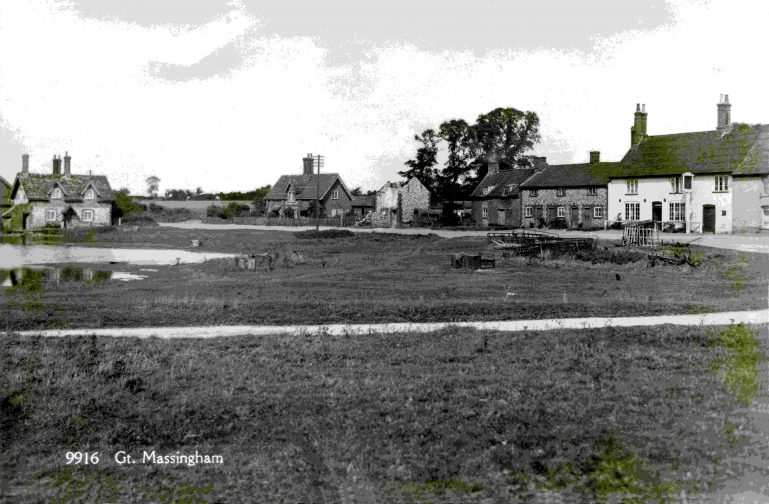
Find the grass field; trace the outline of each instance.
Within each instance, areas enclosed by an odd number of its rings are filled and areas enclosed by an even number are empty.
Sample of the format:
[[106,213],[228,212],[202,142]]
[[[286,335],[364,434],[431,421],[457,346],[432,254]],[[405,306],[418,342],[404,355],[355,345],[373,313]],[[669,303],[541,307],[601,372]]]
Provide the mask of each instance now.
[[[444,239],[432,235],[410,236],[369,233],[333,239],[303,239],[292,233],[276,231],[200,231],[147,227],[138,232],[73,230],[64,234],[65,243],[86,243],[97,247],[188,248],[191,238],[202,240],[200,252],[273,253],[279,258],[273,271],[243,271],[229,260],[209,261],[203,264],[153,268],[145,280],[124,283],[119,281],[42,283],[5,289],[0,299],[0,329],[11,330],[54,328],[245,324],[317,324],[534,319],[564,317],[657,315],[766,308],[769,270],[766,255],[694,248],[692,253],[702,261],[701,267],[647,266],[645,251],[626,251],[605,243],[582,260],[571,257],[542,260],[514,259],[498,261],[496,269],[478,272],[450,271],[450,253],[485,251],[486,239],[475,237]],[[114,269],[136,273],[139,267],[110,265]]]
[[[5,497],[16,503],[111,502],[152,503],[279,502],[540,502],[553,491],[565,502],[601,502],[624,497],[623,502],[659,502],[684,490],[694,493],[709,492],[728,476],[729,467],[721,462],[740,447],[742,422],[737,407],[751,402],[757,388],[756,365],[762,358],[754,330],[744,327],[705,329],[664,326],[651,328],[509,333],[450,329],[434,333],[359,336],[273,336],[208,340],[141,340],[86,337],[59,339],[4,337],[2,341],[2,448]],[[222,464],[144,464],[143,452],[167,455],[195,453],[222,457]],[[97,465],[66,465],[66,453],[99,452]],[[123,450],[140,463],[119,465],[113,456]]]

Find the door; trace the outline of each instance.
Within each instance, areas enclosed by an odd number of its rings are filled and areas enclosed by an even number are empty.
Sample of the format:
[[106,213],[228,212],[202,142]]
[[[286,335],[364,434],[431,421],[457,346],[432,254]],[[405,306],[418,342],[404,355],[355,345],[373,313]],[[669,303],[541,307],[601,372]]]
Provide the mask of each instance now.
[[536,208],[535,206],[535,225],[539,227],[542,223],[543,215],[543,209],[541,206],[537,206]]
[[24,230],[24,231],[28,230],[28,226],[30,223],[30,214],[28,213],[24,213],[22,217],[22,230]]
[[583,228],[591,228],[592,226],[593,208],[591,207],[584,207],[583,210]]
[[703,205],[703,232],[708,232],[715,233],[715,220],[716,222],[715,205]]
[[571,218],[570,225],[573,229],[578,227],[579,217],[578,207],[574,206],[572,207],[571,208]]
[[498,218],[497,222],[499,225],[503,225],[506,223],[505,218],[505,210],[503,209],[498,209]]
[[548,223],[551,223],[555,221],[557,216],[557,212],[556,207],[551,206],[547,208],[547,217]]
[[656,201],[652,203],[652,220],[656,222],[662,221],[662,202]]
[[769,207],[762,207],[763,215],[763,220],[762,224],[764,229],[769,229]]

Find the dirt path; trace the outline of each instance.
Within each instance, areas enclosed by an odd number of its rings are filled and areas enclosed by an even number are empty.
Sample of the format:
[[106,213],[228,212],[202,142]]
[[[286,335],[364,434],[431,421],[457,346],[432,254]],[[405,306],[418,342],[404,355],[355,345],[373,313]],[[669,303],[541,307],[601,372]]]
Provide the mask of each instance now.
[[504,321],[369,324],[354,324],[266,326],[215,326],[74,329],[31,331],[21,331],[17,334],[25,336],[59,337],[85,335],[148,338],[153,336],[166,339],[181,338],[211,338],[233,336],[253,336],[279,334],[315,334],[322,332],[333,335],[407,332],[430,332],[449,327],[469,327],[482,330],[511,331],[569,329],[578,329],[608,327],[652,326],[666,324],[693,326],[705,326],[739,324],[769,324],[769,310],[751,311],[725,312],[694,315],[675,315],[650,317],[592,318],[578,318]]
[[[660,239],[666,242],[694,243],[708,247],[769,254],[769,233],[745,234],[702,234],[660,233]],[[310,227],[263,226],[232,224],[206,224],[201,221],[189,221],[180,223],[160,223],[161,226],[185,229],[228,230],[266,230],[295,232],[315,228]],[[351,228],[344,228],[354,232],[369,232],[390,233],[410,235],[419,234],[433,234],[445,238],[453,238],[471,236],[486,236],[489,230],[466,231],[436,230],[421,228]],[[579,231],[557,230],[548,230],[548,232],[567,237],[592,237],[610,240],[620,240],[622,236],[622,231],[614,230]],[[321,226],[321,229],[337,229]]]

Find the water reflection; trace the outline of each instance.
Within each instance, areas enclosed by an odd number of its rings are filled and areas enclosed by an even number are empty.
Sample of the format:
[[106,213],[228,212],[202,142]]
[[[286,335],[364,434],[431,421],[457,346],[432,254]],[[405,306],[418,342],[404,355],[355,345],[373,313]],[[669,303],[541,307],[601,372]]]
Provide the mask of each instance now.
[[43,282],[47,283],[58,284],[69,282],[85,282],[91,284],[98,284],[111,279],[125,281],[146,279],[147,275],[139,275],[127,272],[112,271],[90,268],[83,268],[67,265],[63,267],[37,267],[33,268],[27,267],[4,270],[0,270],[0,287],[25,287],[35,289],[39,287]]

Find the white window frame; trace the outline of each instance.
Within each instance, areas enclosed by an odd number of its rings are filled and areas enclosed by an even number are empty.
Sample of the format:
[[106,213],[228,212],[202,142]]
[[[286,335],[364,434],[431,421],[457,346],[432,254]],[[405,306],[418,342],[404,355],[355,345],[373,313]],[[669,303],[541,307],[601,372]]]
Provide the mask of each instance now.
[[593,186],[589,186],[587,191],[589,196],[593,196],[597,195],[597,187]]
[[524,214],[525,217],[529,218],[533,217],[533,207],[531,206],[526,206],[524,210],[525,213]]
[[58,213],[56,209],[46,209],[45,220],[48,222],[53,222],[57,220]]
[[491,190],[491,187],[489,186],[482,188],[482,195],[485,196],[489,194]]
[[686,217],[685,202],[669,202],[669,221],[685,221]]
[[670,179],[671,185],[671,194],[678,194],[682,193],[683,181],[681,177],[673,177]]
[[51,192],[51,199],[61,199],[62,197],[62,192],[60,188],[56,187],[57,188],[53,188]]
[[538,190],[536,189],[530,189],[529,192],[529,197],[538,197]]
[[292,203],[295,202],[295,194],[293,190],[289,191],[288,190],[287,201],[288,202]]
[[715,176],[715,185],[714,192],[728,192],[729,188],[729,176]]
[[593,218],[602,218],[603,216],[603,208],[601,207],[594,207],[593,210]]
[[566,196],[566,189],[563,187],[558,187],[556,191],[556,195],[559,197],[563,197]]
[[488,218],[488,207],[483,207],[482,210],[482,218]]
[[93,222],[94,218],[94,211],[90,209],[83,209],[81,213],[81,217],[84,223],[85,222]]
[[625,193],[629,195],[634,194],[638,194],[638,180],[636,179],[627,179],[626,182],[626,190],[628,191]]
[[84,199],[90,199],[88,200],[95,199],[96,195],[95,190],[92,188],[88,188],[85,192]]
[[332,200],[336,200],[339,199],[339,192],[338,190],[334,190],[333,192],[332,190]]
[[640,220],[640,203],[636,202],[625,202],[625,220],[632,221],[636,221]]
[[560,218],[565,218],[566,214],[565,209],[566,211],[566,207],[562,206],[558,206],[560,207],[557,207],[557,217]]

